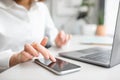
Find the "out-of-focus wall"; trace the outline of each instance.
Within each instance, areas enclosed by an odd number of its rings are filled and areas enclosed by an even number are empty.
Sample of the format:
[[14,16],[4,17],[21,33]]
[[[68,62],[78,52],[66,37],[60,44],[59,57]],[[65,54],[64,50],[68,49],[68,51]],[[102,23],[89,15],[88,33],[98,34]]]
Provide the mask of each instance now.
[[[64,1],[64,5],[65,4],[67,0],[46,0],[49,2],[47,3],[53,4],[48,7],[51,7],[50,10],[52,14],[52,16],[57,28],[60,29],[65,29],[67,33],[68,32],[71,33],[72,28],[75,22],[74,22],[77,16],[77,14],[73,14],[78,12],[78,9],[76,8],[71,9],[73,15],[71,17],[70,15],[62,16],[59,14],[58,5],[61,4],[61,1]],[[105,10],[104,8],[105,12],[104,23],[106,27],[107,33],[109,35],[113,35],[114,33],[114,31],[116,23],[117,13],[119,2],[119,0],[105,0]],[[98,9],[97,6],[94,8],[90,10],[92,11],[90,11],[88,16],[89,20],[88,19],[89,23],[96,23],[96,19],[95,16],[97,16],[97,9]],[[96,5],[98,4],[97,0],[90,0],[90,1],[94,1],[94,2],[96,1]],[[72,0],[74,1],[79,2],[79,0]],[[64,11],[63,9],[63,13],[65,13]],[[66,3],[69,4],[71,3]],[[81,4],[80,2],[79,4]],[[96,14],[94,14],[95,12]],[[62,13],[62,10],[61,11]]]
[[[53,2],[52,9],[53,7],[52,16],[55,23],[58,28],[58,29],[62,29],[66,30],[67,33],[68,32],[69,32],[71,28],[71,24],[68,23],[74,23],[74,21],[75,21],[78,14],[77,15],[78,11],[78,7],[74,6],[77,5],[79,5],[80,6],[82,2],[82,0],[57,0],[53,0]],[[68,30],[69,27],[69,31],[67,31]],[[78,2],[77,4],[75,3]],[[73,3],[71,2],[73,1]],[[65,29],[67,28],[67,30]]]
[[[72,30],[78,27],[74,26],[76,25],[76,23],[78,15],[79,10],[83,0],[47,0],[48,5],[52,16],[54,22],[57,28],[61,30],[61,29],[65,30],[65,32],[69,33],[73,33],[76,32]],[[96,18],[98,15],[98,7],[99,1],[95,0],[90,0],[90,2],[94,2],[95,3],[94,7],[91,7],[87,18],[86,19],[87,22],[91,24],[93,24],[97,23],[97,18]],[[83,19],[80,23],[83,24],[84,24],[84,23]]]

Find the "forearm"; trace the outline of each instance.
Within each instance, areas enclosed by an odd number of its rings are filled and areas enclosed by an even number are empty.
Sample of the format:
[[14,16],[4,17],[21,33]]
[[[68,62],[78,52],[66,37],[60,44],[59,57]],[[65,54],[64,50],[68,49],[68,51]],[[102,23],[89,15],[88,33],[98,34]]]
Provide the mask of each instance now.
[[10,59],[9,66],[10,64],[10,68],[11,67],[20,63],[17,58],[18,54],[13,54]]

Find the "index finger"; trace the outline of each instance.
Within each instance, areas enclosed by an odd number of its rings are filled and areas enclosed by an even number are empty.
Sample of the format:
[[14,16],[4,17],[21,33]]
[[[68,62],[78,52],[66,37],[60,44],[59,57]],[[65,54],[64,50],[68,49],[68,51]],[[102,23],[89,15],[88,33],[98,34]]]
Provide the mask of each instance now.
[[37,43],[34,43],[33,45],[35,49],[41,53],[46,59],[49,59],[53,62],[57,61],[56,60],[50,53],[46,48],[41,45]]

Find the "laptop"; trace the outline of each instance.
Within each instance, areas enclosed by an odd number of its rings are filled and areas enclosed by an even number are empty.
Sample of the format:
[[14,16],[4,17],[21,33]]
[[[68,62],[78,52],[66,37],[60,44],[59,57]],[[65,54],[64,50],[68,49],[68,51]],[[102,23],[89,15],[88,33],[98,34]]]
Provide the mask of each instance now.
[[66,52],[59,53],[60,56],[76,60],[89,63],[92,64],[93,64],[109,68],[114,66],[120,63],[120,4],[119,2],[119,6],[118,10],[116,23],[114,35],[112,47],[112,49],[108,49],[97,47],[95,47],[87,49],[74,51]]

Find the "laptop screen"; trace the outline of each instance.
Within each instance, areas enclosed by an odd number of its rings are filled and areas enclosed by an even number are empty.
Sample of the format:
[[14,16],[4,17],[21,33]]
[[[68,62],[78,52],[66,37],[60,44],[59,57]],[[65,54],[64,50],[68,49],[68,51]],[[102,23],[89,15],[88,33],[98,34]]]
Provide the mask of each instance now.
[[116,25],[114,37],[113,44],[112,52],[111,57],[111,62],[110,66],[112,66],[116,65],[120,63],[120,2],[119,5],[117,16]]
[[[93,64],[102,66],[107,67],[111,67],[116,65],[120,63],[120,6],[118,6],[119,8],[118,7],[117,17],[115,29],[114,34],[113,42],[112,46],[109,47],[112,47],[112,50],[105,50],[107,49],[102,47],[102,48],[97,47],[95,48],[96,47],[80,50],[68,52],[64,52],[60,53],[60,56],[66,57],[68,58],[77,60]],[[98,44],[97,46],[99,46]]]

